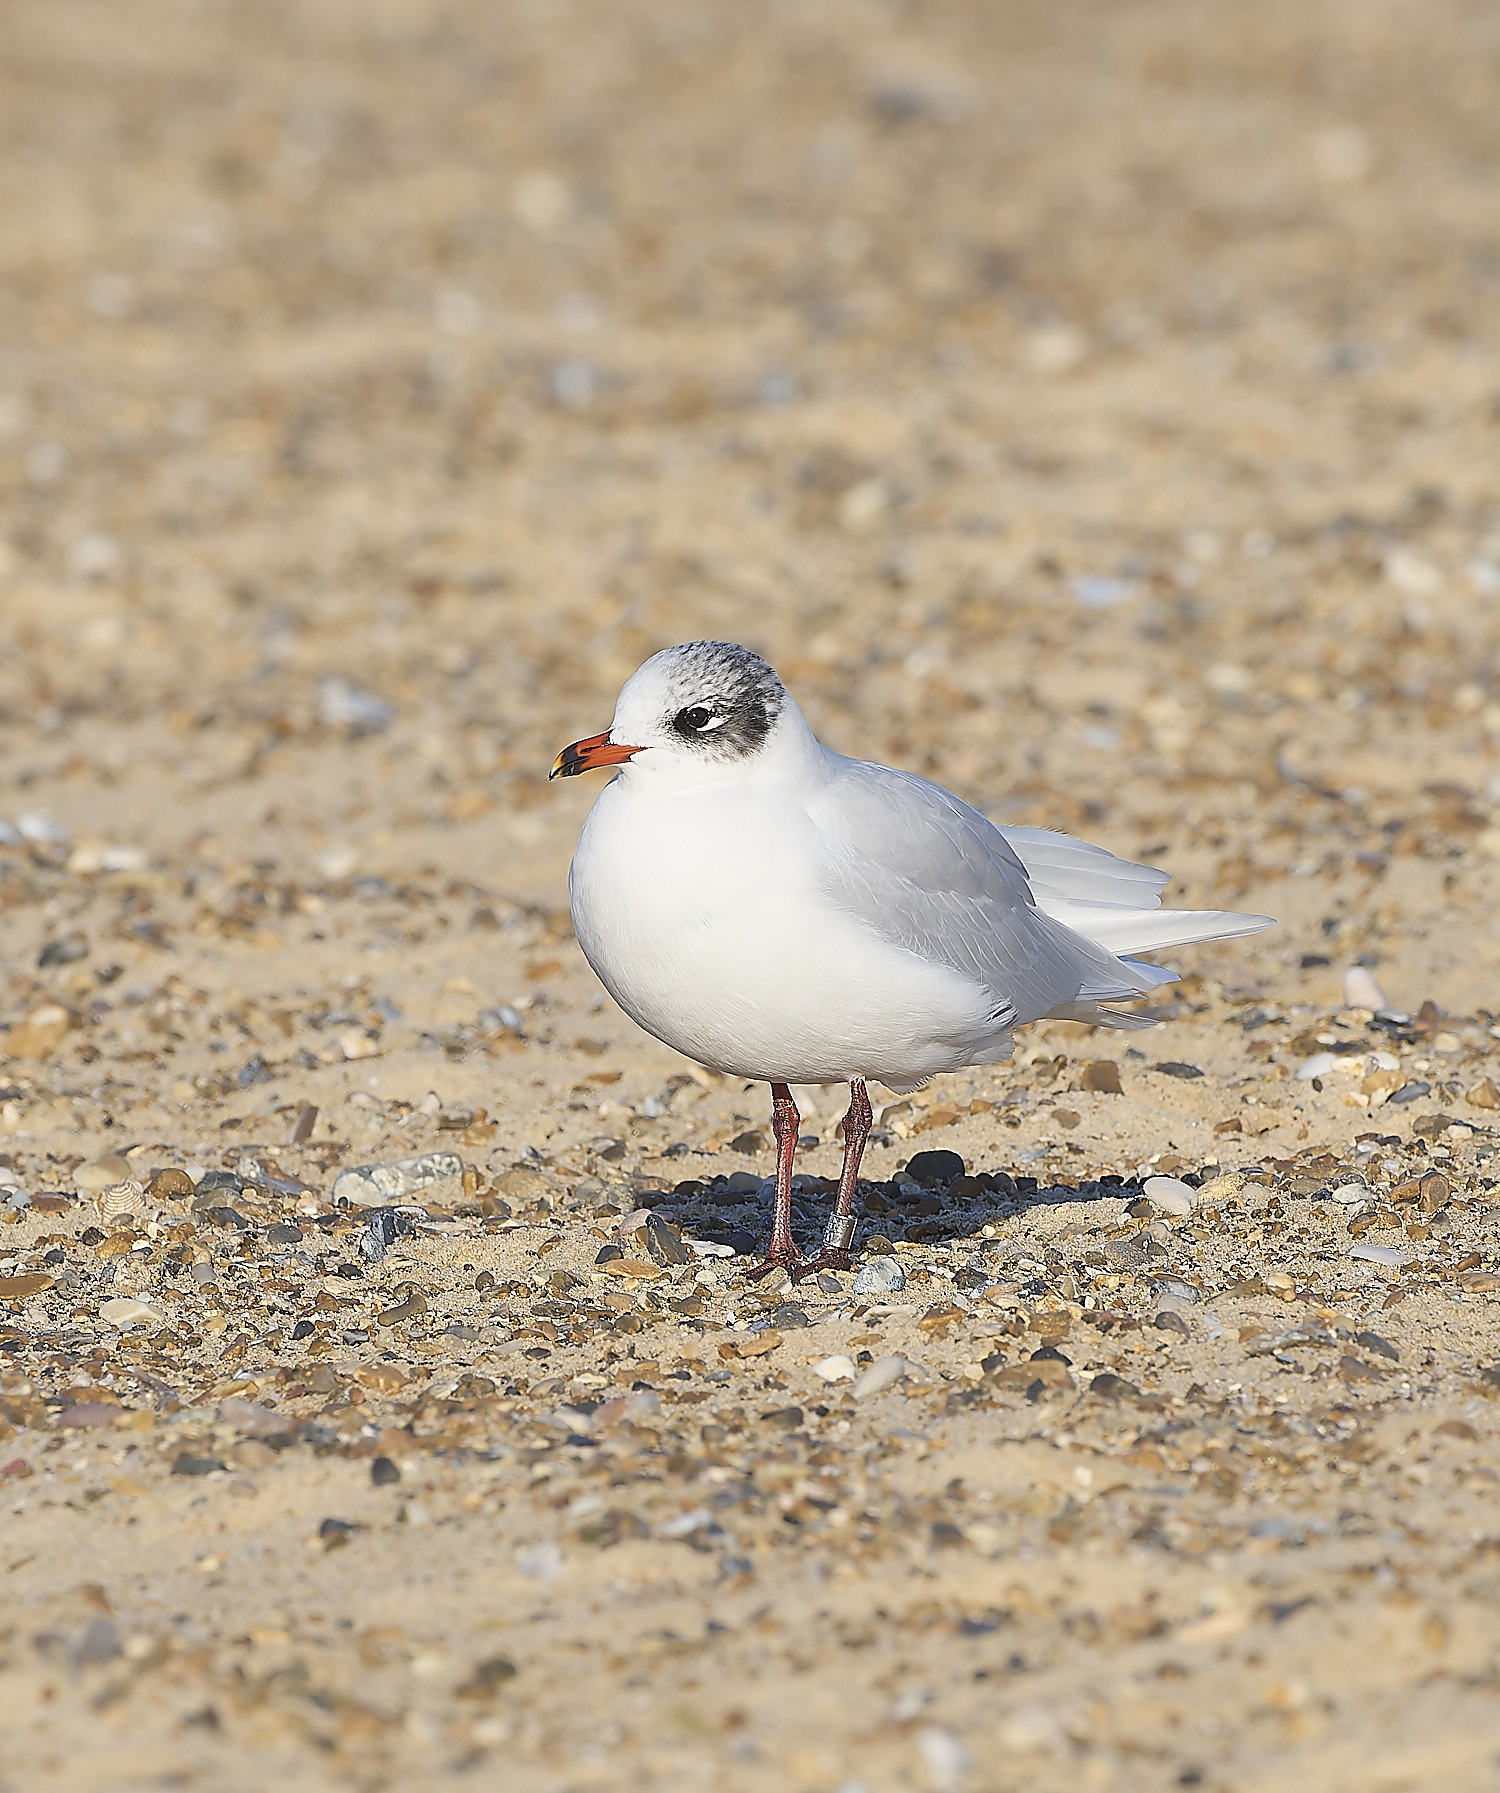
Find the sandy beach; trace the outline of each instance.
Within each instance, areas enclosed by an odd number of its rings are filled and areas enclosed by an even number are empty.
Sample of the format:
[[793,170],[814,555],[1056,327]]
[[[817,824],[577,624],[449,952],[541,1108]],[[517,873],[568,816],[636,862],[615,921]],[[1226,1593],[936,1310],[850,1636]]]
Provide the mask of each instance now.
[[[1500,1742],[1500,428],[1500,19],[1479,4],[1070,5],[346,4],[8,0],[0,92],[0,1793],[478,1788],[661,1793],[1446,1793],[1492,1785]],[[876,1097],[853,1273],[748,1282],[769,1222],[770,1092],[686,1063],[613,1006],[572,938],[566,866],[599,780],[546,781],[556,751],[608,726],[618,686],[656,648],[701,636],[743,641],[771,661],[830,747],[933,777],[998,822],[1056,827],[1173,873],[1167,904],[1274,914],[1269,933],[1170,953],[1151,1032],[1030,1027],[1012,1061]],[[847,1091],[802,1088],[797,1232],[821,1236]]]

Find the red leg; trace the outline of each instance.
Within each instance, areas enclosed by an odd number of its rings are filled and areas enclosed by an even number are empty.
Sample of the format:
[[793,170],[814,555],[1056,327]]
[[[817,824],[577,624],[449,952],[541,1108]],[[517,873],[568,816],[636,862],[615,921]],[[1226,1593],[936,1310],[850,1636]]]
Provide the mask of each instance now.
[[773,1102],[773,1129],[777,1146],[776,1193],[772,1235],[766,1258],[761,1264],[747,1273],[749,1280],[759,1280],[778,1266],[785,1268],[794,1282],[807,1273],[807,1266],[795,1242],[791,1227],[792,1167],[801,1118],[787,1084],[772,1084]]
[[837,1201],[829,1220],[822,1251],[808,1263],[810,1268],[849,1269],[851,1265],[850,1251],[856,1224],[853,1208],[860,1163],[873,1123],[873,1114],[864,1081],[856,1080],[851,1083],[851,1103],[844,1121],[844,1155]]

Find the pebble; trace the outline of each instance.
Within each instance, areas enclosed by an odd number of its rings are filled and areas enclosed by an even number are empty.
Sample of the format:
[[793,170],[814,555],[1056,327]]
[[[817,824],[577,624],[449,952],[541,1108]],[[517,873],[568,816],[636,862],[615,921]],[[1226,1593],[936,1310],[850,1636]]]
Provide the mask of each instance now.
[[1356,1008],[1377,1011],[1387,1009],[1389,1005],[1387,997],[1370,969],[1366,966],[1354,965],[1345,970],[1342,985],[1343,1004],[1347,1008]]
[[950,1150],[940,1149],[917,1153],[905,1167],[906,1175],[923,1189],[940,1188],[945,1189],[958,1177],[965,1174],[966,1168],[964,1161],[959,1154]]
[[178,1200],[190,1198],[194,1193],[194,1186],[191,1178],[181,1169],[173,1167],[162,1170],[155,1175],[147,1186],[146,1194],[154,1200]]
[[1157,1279],[1153,1285],[1157,1296],[1173,1301],[1191,1305],[1200,1303],[1203,1299],[1202,1291],[1193,1285],[1177,1278],[1167,1278]]
[[900,1263],[893,1257],[875,1257],[863,1264],[854,1277],[852,1292],[857,1297],[881,1295],[901,1291],[906,1287],[906,1274]]
[[[1127,1269],[1141,1268],[1152,1260],[1152,1241],[1147,1234],[1136,1234],[1131,1236],[1107,1241],[1104,1247],[1106,1257],[1117,1266]],[[1166,1255],[1159,1251],[1155,1255],[1159,1256]]]
[[1239,1172],[1227,1172],[1203,1184],[1196,1193],[1199,1206],[1213,1206],[1221,1204],[1240,1194],[1246,1185],[1247,1178]]
[[230,1427],[246,1438],[261,1439],[286,1436],[296,1431],[298,1422],[292,1418],[239,1397],[230,1397],[220,1403],[217,1409],[217,1419],[220,1424]]
[[888,1355],[874,1361],[854,1382],[851,1392],[856,1399],[863,1399],[882,1392],[898,1383],[907,1372],[907,1361],[899,1355]]
[[116,1425],[122,1417],[123,1409],[113,1404],[91,1402],[78,1404],[66,1409],[58,1416],[57,1425],[64,1429],[104,1427]]
[[1308,1081],[1325,1076],[1333,1072],[1338,1061],[1332,1053],[1324,1051],[1314,1054],[1303,1062],[1296,1073],[1296,1081]]
[[814,1374],[824,1381],[830,1383],[854,1380],[858,1374],[857,1367],[853,1359],[842,1353],[825,1358],[814,1366]]
[[378,733],[388,727],[395,714],[395,708],[383,699],[356,686],[341,676],[329,674],[319,678],[317,690],[317,712],[319,722],[326,727],[342,729],[356,736]]
[[352,1203],[391,1203],[447,1178],[462,1174],[462,1160],[457,1153],[438,1151],[386,1164],[357,1166],[345,1169],[335,1180],[331,1191],[334,1201],[346,1200]]
[[1369,1191],[1363,1184],[1350,1182],[1336,1186],[1329,1193],[1331,1200],[1346,1205],[1358,1205],[1369,1199]]
[[123,1330],[135,1326],[161,1326],[165,1324],[165,1316],[145,1301],[128,1297],[119,1297],[105,1301],[99,1309],[99,1317],[110,1325]]
[[130,1167],[123,1157],[114,1152],[79,1166],[73,1175],[73,1185],[80,1193],[98,1196],[111,1186],[120,1184],[130,1179]]
[[1389,1267],[1401,1267],[1413,1261],[1413,1255],[1395,1247],[1366,1244],[1359,1242],[1347,1248],[1347,1257]]
[[1199,1201],[1199,1193],[1189,1185],[1175,1178],[1164,1176],[1154,1176],[1147,1179],[1143,1187],[1147,1199],[1158,1213],[1184,1218],[1194,1211]]

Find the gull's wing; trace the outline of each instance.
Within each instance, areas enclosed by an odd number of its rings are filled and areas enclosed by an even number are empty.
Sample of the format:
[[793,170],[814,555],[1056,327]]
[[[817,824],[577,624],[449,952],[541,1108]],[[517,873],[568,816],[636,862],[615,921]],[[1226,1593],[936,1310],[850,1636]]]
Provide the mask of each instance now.
[[1249,935],[1274,925],[1274,917],[1228,912],[1160,909],[1160,892],[1170,880],[1169,874],[1120,859],[1104,849],[1069,836],[1037,828],[1005,826],[997,830],[1022,863],[1036,904],[1057,920],[1114,953],[1156,950],[1195,942]]
[[879,937],[970,976],[989,993],[996,1030],[1055,1014],[1118,1025],[1148,1024],[1144,1018],[1115,1016],[1094,1006],[1102,1001],[1134,999],[1173,976],[1154,966],[1122,963],[1110,951],[1050,915],[1035,903],[1022,860],[990,821],[945,790],[917,776],[827,754],[824,780],[807,806],[823,847],[822,882],[833,899]]

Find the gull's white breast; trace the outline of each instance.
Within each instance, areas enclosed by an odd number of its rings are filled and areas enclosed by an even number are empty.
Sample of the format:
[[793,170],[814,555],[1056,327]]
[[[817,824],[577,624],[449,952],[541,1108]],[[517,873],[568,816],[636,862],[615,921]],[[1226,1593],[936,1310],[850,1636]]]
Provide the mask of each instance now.
[[570,903],[579,944],[611,996],[644,1028],[687,1056],[730,1074],[761,1080],[813,1083],[864,1077],[906,1086],[979,1057],[990,1040],[1002,1054],[1006,1035],[995,1027],[991,992],[966,973],[880,937],[834,892],[828,845],[813,818],[806,781],[757,776],[660,791],[634,790],[619,776],[601,794],[584,826],[570,873]]

